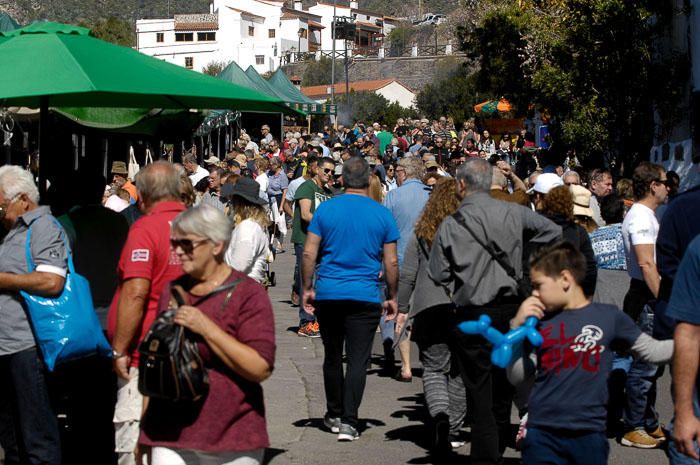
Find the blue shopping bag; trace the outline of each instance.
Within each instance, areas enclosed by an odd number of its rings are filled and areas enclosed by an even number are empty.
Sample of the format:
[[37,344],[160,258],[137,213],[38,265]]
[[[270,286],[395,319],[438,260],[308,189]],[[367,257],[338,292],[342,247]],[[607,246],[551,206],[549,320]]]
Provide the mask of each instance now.
[[[54,371],[57,364],[94,355],[111,356],[111,348],[105,337],[94,309],[89,283],[87,279],[75,272],[72,257],[66,242],[65,234],[59,222],[54,218],[53,220],[61,230],[61,234],[67,254],[68,270],[63,290],[59,296],[52,298],[36,296],[23,291],[19,291],[26,304],[36,340],[49,371]],[[31,252],[31,225],[30,225],[25,246],[26,256],[30,273],[35,267]]]

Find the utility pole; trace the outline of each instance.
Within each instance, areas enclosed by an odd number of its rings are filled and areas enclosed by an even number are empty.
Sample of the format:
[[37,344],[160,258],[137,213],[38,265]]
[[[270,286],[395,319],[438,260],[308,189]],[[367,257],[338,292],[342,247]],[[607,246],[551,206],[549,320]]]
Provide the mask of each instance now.
[[335,82],[335,72],[336,50],[336,14],[337,0],[334,0],[333,5],[332,33],[332,47],[331,82],[331,103],[335,106],[335,92],[334,88]]

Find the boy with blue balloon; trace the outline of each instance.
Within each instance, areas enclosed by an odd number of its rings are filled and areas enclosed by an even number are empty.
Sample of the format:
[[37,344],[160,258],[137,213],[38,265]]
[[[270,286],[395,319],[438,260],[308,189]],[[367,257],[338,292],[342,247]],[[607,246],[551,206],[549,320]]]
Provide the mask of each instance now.
[[534,385],[529,399],[527,433],[523,443],[523,463],[527,465],[550,464],[576,464],[601,465],[607,463],[609,444],[605,433],[608,395],[607,380],[611,369],[614,350],[627,349],[635,356],[652,363],[662,364],[670,361],[673,351],[673,341],[658,341],[641,332],[631,318],[614,306],[594,303],[587,298],[581,286],[585,276],[585,257],[569,242],[561,242],[544,248],[531,258],[532,295],[523,302],[511,324],[513,329],[525,326],[530,317],[538,318],[541,341],[526,327],[518,339],[527,338],[531,343],[512,347],[516,357],[508,370],[509,378],[515,385],[534,377]]

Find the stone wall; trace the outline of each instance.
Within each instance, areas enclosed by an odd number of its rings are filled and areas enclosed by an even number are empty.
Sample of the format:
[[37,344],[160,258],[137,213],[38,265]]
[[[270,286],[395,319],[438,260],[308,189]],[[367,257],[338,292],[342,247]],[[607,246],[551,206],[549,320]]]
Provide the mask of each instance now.
[[[414,91],[419,92],[426,84],[437,81],[454,70],[466,61],[466,57],[454,56],[448,57],[411,57],[376,59],[355,59],[349,66],[349,78],[350,82],[367,80],[396,79]],[[303,77],[307,64],[302,62],[285,65],[283,69],[288,76],[295,76]],[[343,68],[343,59],[336,60],[336,66]]]

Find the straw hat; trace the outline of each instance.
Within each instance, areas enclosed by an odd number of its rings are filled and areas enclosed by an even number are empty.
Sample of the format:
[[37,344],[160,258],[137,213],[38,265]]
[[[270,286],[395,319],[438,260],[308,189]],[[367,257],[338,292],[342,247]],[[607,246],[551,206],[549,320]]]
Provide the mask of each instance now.
[[574,201],[574,215],[581,216],[593,217],[593,211],[590,207],[591,192],[583,186],[577,185],[569,185],[570,189],[572,193]]

